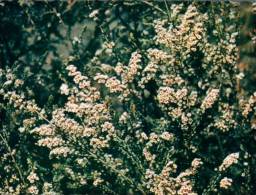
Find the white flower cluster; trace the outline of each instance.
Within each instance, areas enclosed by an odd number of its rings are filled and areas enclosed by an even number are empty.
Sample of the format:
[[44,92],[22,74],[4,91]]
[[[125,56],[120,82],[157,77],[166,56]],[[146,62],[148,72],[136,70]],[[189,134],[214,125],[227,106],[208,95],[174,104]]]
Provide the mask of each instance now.
[[242,114],[243,114],[244,117],[246,117],[250,114],[248,113],[251,113],[256,103],[256,92],[252,95],[251,95],[248,101],[249,102],[244,102],[246,101],[242,102],[242,101],[239,103],[243,104],[241,106],[243,110]]
[[239,153],[232,153],[230,154],[224,159],[222,163],[219,167],[219,171],[224,171],[231,166],[238,163],[239,155]]
[[230,188],[230,187],[232,184],[233,180],[229,178],[225,177],[222,179],[221,178],[220,184],[220,188],[222,188],[226,189]]
[[188,177],[194,175],[202,163],[201,159],[194,159],[192,163],[192,167],[182,172],[176,177],[171,177],[170,175],[176,172],[177,166],[173,161],[170,161],[165,165],[160,174],[157,174],[153,171],[149,169],[146,172],[145,178],[147,179],[147,186],[150,190],[153,193],[159,195],[167,194],[174,195],[178,194],[179,195],[183,195],[188,194],[195,195],[198,193],[193,192],[193,186],[192,182],[188,179]]
[[137,52],[133,52],[135,53],[132,53],[128,66],[127,70],[126,71],[123,76],[123,81],[126,85],[126,83],[130,83],[134,80],[136,76],[140,74],[139,70],[141,69],[141,65],[140,64],[142,56]]
[[212,107],[215,102],[216,102],[218,97],[219,97],[219,89],[211,89],[207,94],[207,95],[204,99],[202,103],[201,108],[203,111]]

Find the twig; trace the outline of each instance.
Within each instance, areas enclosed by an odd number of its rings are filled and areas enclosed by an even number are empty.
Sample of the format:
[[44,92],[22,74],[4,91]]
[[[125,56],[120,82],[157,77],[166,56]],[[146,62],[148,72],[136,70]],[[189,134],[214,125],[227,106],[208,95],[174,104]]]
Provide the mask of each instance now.
[[164,14],[166,14],[163,10],[158,7],[147,1],[141,1],[144,3],[150,6]]
[[8,144],[7,140],[6,140],[2,134],[0,134],[0,137],[3,141],[11,157],[15,167],[18,172],[20,178],[23,184],[24,185],[25,185],[25,181],[22,174],[21,170],[18,165],[12,153],[12,151],[9,145]]
[[167,12],[169,22],[171,18],[170,15],[170,11],[168,7],[167,1],[165,0],[164,1]]

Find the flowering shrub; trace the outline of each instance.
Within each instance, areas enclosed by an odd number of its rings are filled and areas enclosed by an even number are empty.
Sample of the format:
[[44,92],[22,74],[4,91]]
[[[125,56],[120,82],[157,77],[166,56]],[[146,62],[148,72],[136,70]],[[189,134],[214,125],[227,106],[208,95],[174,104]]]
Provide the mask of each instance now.
[[[80,53],[84,46],[81,39],[76,37],[72,41],[74,53],[65,58],[59,58],[56,66],[53,60],[48,75],[44,67],[34,72],[27,66],[9,65],[1,69],[1,91],[3,119],[2,128],[0,136],[1,140],[0,189],[2,194],[153,194],[161,195],[168,194],[252,194],[255,190],[255,150],[254,127],[252,123],[256,101],[256,93],[249,98],[239,98],[237,87],[240,73],[237,67],[238,58],[239,18],[239,7],[230,3],[186,3],[168,4],[144,1],[132,3],[133,2],[115,2],[107,4],[93,3],[88,17],[95,21],[96,41],[97,46],[90,48],[87,54]],[[143,5],[148,6],[138,17],[141,21],[130,20],[127,10],[133,13]],[[41,92],[32,81],[41,83]],[[71,1],[60,4],[70,6],[74,6]],[[49,96],[46,102],[43,96],[44,90]],[[53,6],[54,13],[62,20],[61,16]],[[110,17],[104,22],[102,14]],[[108,20],[114,20],[117,24],[114,30],[114,24]],[[129,31],[120,33],[123,28]],[[151,16],[147,15],[149,11],[153,11]]]

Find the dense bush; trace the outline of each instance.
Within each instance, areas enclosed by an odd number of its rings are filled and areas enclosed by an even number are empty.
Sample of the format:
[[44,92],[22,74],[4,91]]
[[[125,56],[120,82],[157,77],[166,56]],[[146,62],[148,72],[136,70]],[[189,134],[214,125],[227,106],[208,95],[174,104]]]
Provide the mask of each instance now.
[[[244,5],[236,3],[185,2],[180,3],[145,1],[131,1],[93,2],[87,1],[47,2],[21,1],[17,2],[1,2],[0,45],[1,49],[0,90],[1,108],[0,156],[0,194],[177,194],[181,195],[194,194],[254,194],[256,190],[255,180],[256,176],[256,149],[254,116],[256,101],[256,93],[248,97],[242,95],[251,93],[251,89],[246,93],[241,93],[240,86],[243,75],[238,65],[241,60],[241,30],[243,23],[240,8]],[[248,4],[250,11],[254,9],[252,4]]]

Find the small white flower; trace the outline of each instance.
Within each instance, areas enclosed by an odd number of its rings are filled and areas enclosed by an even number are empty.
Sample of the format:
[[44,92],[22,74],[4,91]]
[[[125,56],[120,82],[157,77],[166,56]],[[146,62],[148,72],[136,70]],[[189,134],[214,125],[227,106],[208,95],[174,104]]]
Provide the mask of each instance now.
[[245,76],[244,73],[240,72],[242,73],[240,73],[237,75],[236,76],[237,79],[242,80],[244,77]]
[[77,37],[75,36],[73,39],[73,44],[80,43],[81,43],[81,40]]
[[97,10],[93,10],[89,15],[90,18],[94,18],[99,14],[99,10],[95,9]]
[[232,179],[225,177],[220,181],[220,187],[226,189],[227,189],[231,186],[233,181],[232,180]]
[[62,84],[60,88],[61,94],[63,94],[68,95],[69,93],[68,85],[66,84]]

